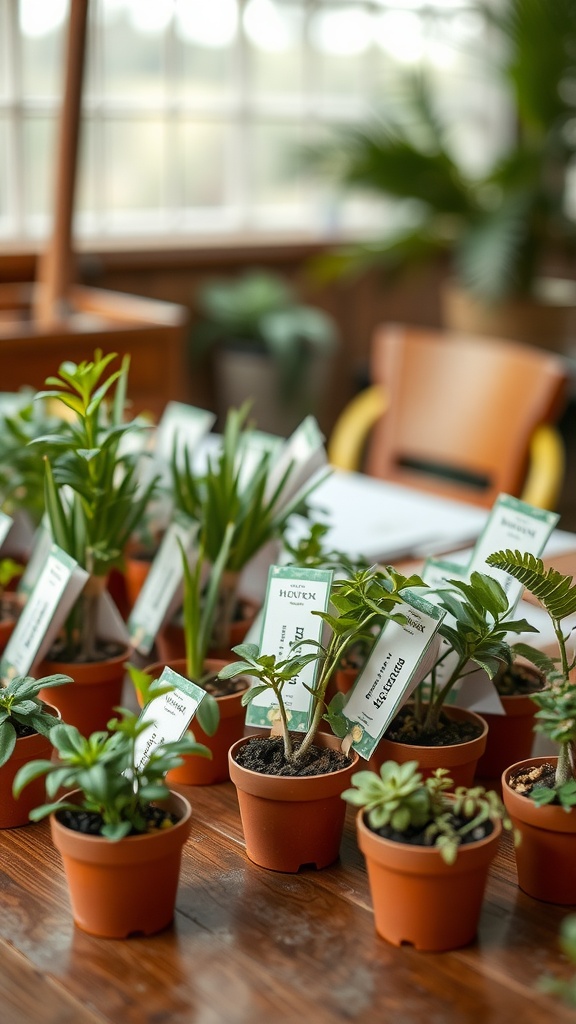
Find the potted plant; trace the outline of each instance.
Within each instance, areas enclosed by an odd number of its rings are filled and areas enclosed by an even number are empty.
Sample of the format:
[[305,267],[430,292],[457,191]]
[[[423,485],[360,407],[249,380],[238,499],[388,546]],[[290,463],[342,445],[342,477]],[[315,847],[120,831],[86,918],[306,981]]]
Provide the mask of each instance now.
[[[206,696],[199,705],[196,716],[198,738],[211,752],[210,760],[184,756],[180,765],[169,772],[168,782],[192,785],[206,785],[228,780],[228,748],[243,735],[245,715],[241,697],[249,682],[241,677],[225,681],[217,676],[226,663],[225,659],[211,658],[207,655],[211,645],[221,577],[227,561],[235,527],[231,522],[225,531],[223,543],[215,563],[211,565],[206,564],[203,543],[200,543],[194,568],[190,567],[186,553],[181,544],[181,552],[184,574],[183,630],[185,650],[185,659],[173,658],[166,662],[170,668],[206,689]],[[161,676],[164,662],[156,662],[145,669],[148,679]],[[135,670],[129,665],[131,675],[135,680]]]
[[[339,798],[358,760],[356,753],[349,754],[352,740],[345,720],[341,714],[345,699],[343,694],[337,692],[328,705],[325,700],[329,683],[347,648],[369,633],[374,623],[384,624],[386,618],[404,622],[402,591],[423,582],[417,577],[406,578],[392,570],[385,572],[372,568],[354,573],[351,578],[333,581],[331,595],[332,612],[316,612],[328,626],[329,638],[309,652],[303,650],[309,641],[295,643],[288,658],[278,660],[252,644],[240,645],[233,649],[241,660],[223,667],[219,676],[229,678],[241,673],[255,678],[256,682],[242,697],[246,705],[264,690],[271,690],[275,698],[277,735],[249,737],[240,740],[231,747],[229,754],[230,777],[237,789],[248,857],[259,865],[281,871],[296,872],[304,864],[315,864],[317,868],[327,866],[338,857],[344,818],[344,806]],[[309,662],[317,662],[317,674],[312,695],[310,726],[304,735],[291,733],[283,691]],[[335,735],[319,731],[324,720]]]
[[[228,412],[220,450],[208,459],[204,471],[195,470],[188,452],[184,450],[182,460],[171,459],[172,489],[175,511],[200,524],[206,557],[212,565],[217,562],[229,524],[233,522],[234,528],[225,565],[220,578],[218,605],[213,627],[212,650],[216,656],[228,658],[231,648],[243,638],[257,611],[253,604],[248,618],[242,616],[241,608],[243,603],[239,590],[241,574],[250,561],[269,543],[280,539],[288,521],[304,499],[284,500],[290,477],[290,466],[282,473],[279,480],[271,486],[269,482],[274,468],[273,452],[264,451],[255,458],[250,475],[243,468],[249,409],[249,402],[239,409],[231,408]],[[180,634],[180,647],[173,652],[182,657],[183,638]],[[307,494],[321,481],[313,479]],[[159,647],[161,654],[165,636],[159,636]],[[173,648],[165,648],[171,655]]]
[[374,909],[376,932],[395,945],[409,943],[419,950],[438,951],[454,949],[469,943],[476,934],[489,867],[497,851],[502,825],[512,827],[500,798],[492,791],[487,792],[481,787],[458,787],[448,795],[455,785],[445,769],[438,769],[424,780],[415,760],[399,764],[385,761],[379,772],[361,771],[352,776],[352,787],[342,794],[344,800],[359,808],[356,822],[359,847],[365,855]]
[[353,271],[376,265],[385,268],[388,274],[425,264],[446,253],[451,259],[454,281],[445,297],[444,326],[475,333],[549,344],[567,340],[575,299],[573,281],[553,281],[544,277],[557,256],[571,258],[576,242],[576,227],[567,207],[575,142],[568,129],[574,116],[574,98],[564,84],[571,80],[576,31],[576,12],[570,0],[562,0],[552,5],[536,0],[512,0],[504,5],[480,5],[493,33],[494,43],[488,50],[493,76],[512,112],[507,148],[498,151],[488,167],[472,173],[454,151],[454,121],[443,114],[435,101],[435,87],[424,74],[405,81],[398,106],[390,115],[339,131],[335,141],[313,147],[309,159],[323,175],[343,186],[397,201],[400,216],[394,219],[398,226],[382,239],[351,247],[322,258],[325,271]]
[[417,760],[424,773],[440,767],[447,768],[457,785],[471,785],[478,760],[485,749],[488,729],[483,717],[463,708],[452,706],[450,702],[457,686],[466,686],[466,676],[481,667],[492,680],[502,664],[511,663],[512,655],[507,634],[537,631],[525,619],[511,619],[505,591],[494,577],[474,571],[469,580],[451,579],[439,591],[439,602],[450,615],[440,626],[439,631],[445,642],[429,676],[415,691],[414,699],[406,703],[392,722],[375,752],[379,762]]
[[[34,822],[49,815],[52,840],[62,856],[75,924],[84,930],[100,937],[125,938],[132,934],[150,935],[167,926],[173,918],[182,848],[191,830],[191,806],[183,796],[167,788],[165,774],[179,764],[184,753],[210,757],[209,752],[188,733],[178,741],[162,743],[151,750],[147,759],[137,756],[137,739],[150,726],[145,717],[120,708],[120,716],[109,721],[109,730],[83,737],[75,727],[61,723],[52,727],[50,736],[59,760],[39,760],[22,767],[13,782],[16,796],[35,779],[45,778],[49,802],[36,807],[29,815]],[[147,693],[150,699],[172,689],[154,684]],[[65,796],[54,799],[64,789]]]
[[527,660],[518,655],[513,655],[512,663],[501,665],[494,678],[493,682],[504,713],[483,712],[482,716],[488,724],[488,731],[486,747],[478,762],[476,772],[477,778],[494,780],[499,779],[504,769],[512,763],[523,759],[531,753],[534,739],[534,719],[537,708],[531,696],[546,685],[545,675]]
[[29,442],[45,457],[45,505],[53,540],[88,573],[88,579],[68,618],[62,635],[43,663],[43,669],[52,672],[61,671],[73,677],[74,682],[59,691],[59,709],[65,721],[86,733],[105,726],[113,707],[120,702],[128,647],[98,634],[99,609],[111,569],[121,565],[126,544],[142,517],[156,485],[155,477],[142,484],[139,469],[140,453],[129,449],[125,441],[128,431],[142,429],[141,421],[124,421],[129,358],[124,356],[119,370],[109,371],[116,354],[103,355],[98,349],[92,362],[62,363],[58,376],[48,378],[47,383],[51,390],[39,393],[39,399],[51,398],[68,412],[64,429]]
[[249,397],[253,403],[253,411],[260,429],[287,436],[307,414],[313,412],[326,376],[325,359],[337,345],[337,331],[334,321],[324,311],[299,301],[289,283],[278,275],[265,270],[251,269],[234,280],[211,280],[199,291],[198,302],[200,319],[192,335],[192,352],[197,357],[212,347],[216,354],[216,375],[222,419],[230,407],[240,406]]
[[17,800],[12,797],[12,787],[15,776],[22,766],[31,760],[41,757],[49,758],[53,747],[48,737],[57,717],[57,711],[39,698],[40,691],[46,692],[51,688],[70,682],[69,676],[56,675],[36,680],[31,677],[16,677],[0,689],[0,828],[9,828],[28,824],[30,811],[44,795],[43,785],[40,781],[31,786],[24,798]]
[[573,872],[574,852],[576,848],[576,689],[570,676],[576,665],[576,654],[569,652],[567,646],[571,630],[563,626],[563,620],[576,612],[576,588],[571,577],[551,568],[545,569],[542,560],[529,553],[507,550],[490,554],[487,563],[508,573],[523,583],[526,589],[536,597],[550,618],[558,645],[558,656],[554,658],[521,644],[517,645],[519,652],[529,658],[546,674],[548,685],[531,696],[536,705],[535,728],[558,748],[558,757],[530,757],[507,768],[502,777],[503,798],[510,816],[523,836],[516,854],[519,886],[528,894],[543,901],[566,905],[576,903],[576,883]]

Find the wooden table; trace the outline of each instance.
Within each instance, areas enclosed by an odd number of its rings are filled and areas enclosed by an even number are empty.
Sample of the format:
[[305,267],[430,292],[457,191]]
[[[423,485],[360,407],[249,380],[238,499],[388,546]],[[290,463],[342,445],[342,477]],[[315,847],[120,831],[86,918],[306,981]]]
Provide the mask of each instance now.
[[353,810],[349,808],[340,862],[328,869],[288,875],[259,869],[246,858],[234,787],[228,783],[212,787],[177,787],[192,798],[195,825],[185,851],[174,925],[158,936],[120,941],[91,938],[73,925],[61,863],[51,844],[47,822],[0,832],[0,1024],[252,1024],[271,1021],[318,1024],[341,1021],[376,1022],[380,1024],[498,1024],[576,1021],[576,1012],[536,990],[537,979],[546,971],[568,978],[573,970],[557,949],[559,923],[570,909],[538,903],[518,890],[510,836],[506,836],[491,871],[477,941],[469,947],[447,954],[419,953],[409,947],[395,948],[375,934],[364,860],[356,845]]

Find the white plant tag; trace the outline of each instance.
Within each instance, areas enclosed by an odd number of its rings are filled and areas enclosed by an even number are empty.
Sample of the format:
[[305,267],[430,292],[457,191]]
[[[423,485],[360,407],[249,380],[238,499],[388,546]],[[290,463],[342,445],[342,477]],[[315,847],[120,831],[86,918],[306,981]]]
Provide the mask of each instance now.
[[503,571],[486,565],[486,558],[494,552],[505,549],[519,550],[539,557],[560,517],[556,513],[536,508],[508,495],[501,494],[495,502],[485,526],[473,550],[470,562],[467,568],[468,578],[474,570],[490,575],[500,583],[507,595],[511,611],[516,607],[524,588],[522,583]]
[[[260,647],[261,654],[274,655],[278,661],[290,656],[292,643],[308,640],[320,642],[324,620],[313,611],[327,611],[333,575],[332,570],[310,569],[274,565],[270,568],[267,592],[263,610],[263,620]],[[313,687],[318,663],[314,661],[305,667],[298,676],[284,685],[283,695],[291,731],[305,731],[309,726],[311,717],[312,695],[306,687]],[[247,705],[246,725],[270,728],[276,716],[278,705],[272,689],[267,689]],[[311,653],[315,648],[311,645],[303,644],[296,653]],[[258,685],[258,680],[254,680],[253,685]]]
[[352,747],[365,759],[369,759],[395,715],[421,680],[428,674],[437,657],[439,639],[437,632],[444,616],[444,612],[412,592],[405,596],[409,602],[405,607],[399,606],[397,610],[406,615],[408,621],[404,625],[390,620],[386,622],[371,652],[350,693],[343,712],[353,739]]
[[309,415],[284,443],[271,468],[267,483],[266,498],[270,499],[284,476],[289,469],[289,474],[282,494],[275,506],[276,515],[284,510],[289,503],[297,503],[298,496],[304,493],[306,484],[315,472],[328,464],[324,443],[324,438],[314,417]]
[[65,552],[56,545],[52,545],[47,559],[33,589],[23,609],[0,662],[0,677],[7,680],[20,675],[27,675],[35,662],[39,662],[47,654],[73,605],[81,592],[88,578],[88,573],[83,569]]
[[147,655],[152,648],[157,633],[176,611],[182,602],[183,580],[182,556],[179,543],[181,543],[188,557],[192,558],[199,527],[197,523],[182,524],[174,522],[168,528],[128,620],[128,629],[132,645],[142,654]]
[[163,743],[176,741],[182,738],[189,727],[206,692],[203,688],[165,666],[159,681],[174,687],[170,692],[155,698],[143,708],[138,719],[139,723],[146,722],[150,724],[138,737],[135,744],[134,764],[140,769],[145,766],[154,750]]
[[13,519],[4,512],[0,511],[0,548],[2,547],[13,525]]
[[48,556],[52,545],[52,536],[45,516],[35,534],[33,547],[25,570],[18,584],[18,592],[27,598],[31,594]]
[[156,431],[155,454],[159,462],[169,464],[176,445],[176,458],[179,465],[183,462],[183,454],[185,450],[192,456],[198,443],[202,437],[210,431],[216,419],[215,414],[209,411],[171,400],[167,405],[162,415]]

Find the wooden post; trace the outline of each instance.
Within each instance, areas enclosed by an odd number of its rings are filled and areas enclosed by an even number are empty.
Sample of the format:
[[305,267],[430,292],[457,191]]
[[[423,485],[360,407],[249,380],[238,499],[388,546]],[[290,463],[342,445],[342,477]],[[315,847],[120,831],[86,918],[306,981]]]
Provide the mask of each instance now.
[[60,119],[57,163],[55,183],[54,221],[52,237],[46,252],[39,261],[34,315],[36,320],[45,326],[57,324],[66,318],[69,302],[67,295],[73,276],[72,228],[82,96],[82,91],[88,11],[88,0],[70,0],[69,20],[64,97]]

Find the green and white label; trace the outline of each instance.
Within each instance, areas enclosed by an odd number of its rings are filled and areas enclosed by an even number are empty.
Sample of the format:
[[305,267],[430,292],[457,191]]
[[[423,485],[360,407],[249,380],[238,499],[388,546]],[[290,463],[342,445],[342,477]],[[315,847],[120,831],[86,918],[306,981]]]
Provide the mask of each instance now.
[[[275,565],[270,568],[264,608],[260,648],[261,654],[274,655],[278,662],[290,657],[293,643],[310,640],[318,643],[321,639],[324,623],[321,617],[313,612],[328,610],[333,570],[309,569]],[[314,685],[318,662],[311,662],[292,680],[284,684],[283,695],[290,729],[294,731],[306,731],[311,721],[312,696],[307,688]],[[276,716],[278,705],[272,690],[266,690],[255,698],[247,707],[246,725],[270,728]],[[310,653],[316,648],[311,644],[303,643],[296,653]]]
[[391,620],[386,622],[370,654],[351,691],[343,712],[353,738],[353,747],[364,759],[369,759],[396,714],[418,684],[429,672],[436,659],[439,639],[437,632],[443,618],[443,611],[413,593],[406,596],[410,602],[396,610],[405,615],[407,620],[404,625]]
[[174,522],[168,528],[136,602],[128,619],[128,629],[132,645],[142,654],[148,654],[152,648],[157,633],[181,603],[184,570],[182,560],[181,543],[188,558],[194,556],[194,546],[198,531],[198,523],[185,525]]
[[503,549],[518,550],[540,556],[554,528],[559,520],[559,514],[536,508],[508,495],[501,494],[494,504],[486,524],[474,548],[467,570],[467,577],[475,570],[491,576],[500,583],[507,595],[511,612],[516,606],[524,588],[522,583],[503,571],[486,565],[486,559],[490,554]]
[[78,565],[74,559],[56,545],[52,545],[47,559],[34,588],[23,609],[0,662],[0,676],[4,679],[10,679],[16,676],[27,675],[35,662],[45,655],[55,639],[69,612],[88,579],[88,573]]
[[160,677],[160,682],[174,687],[169,692],[155,698],[143,708],[138,720],[139,724],[145,722],[149,724],[136,739],[134,762],[138,769],[143,768],[156,748],[165,743],[177,741],[182,738],[188,729],[206,692],[203,688],[165,666]]

